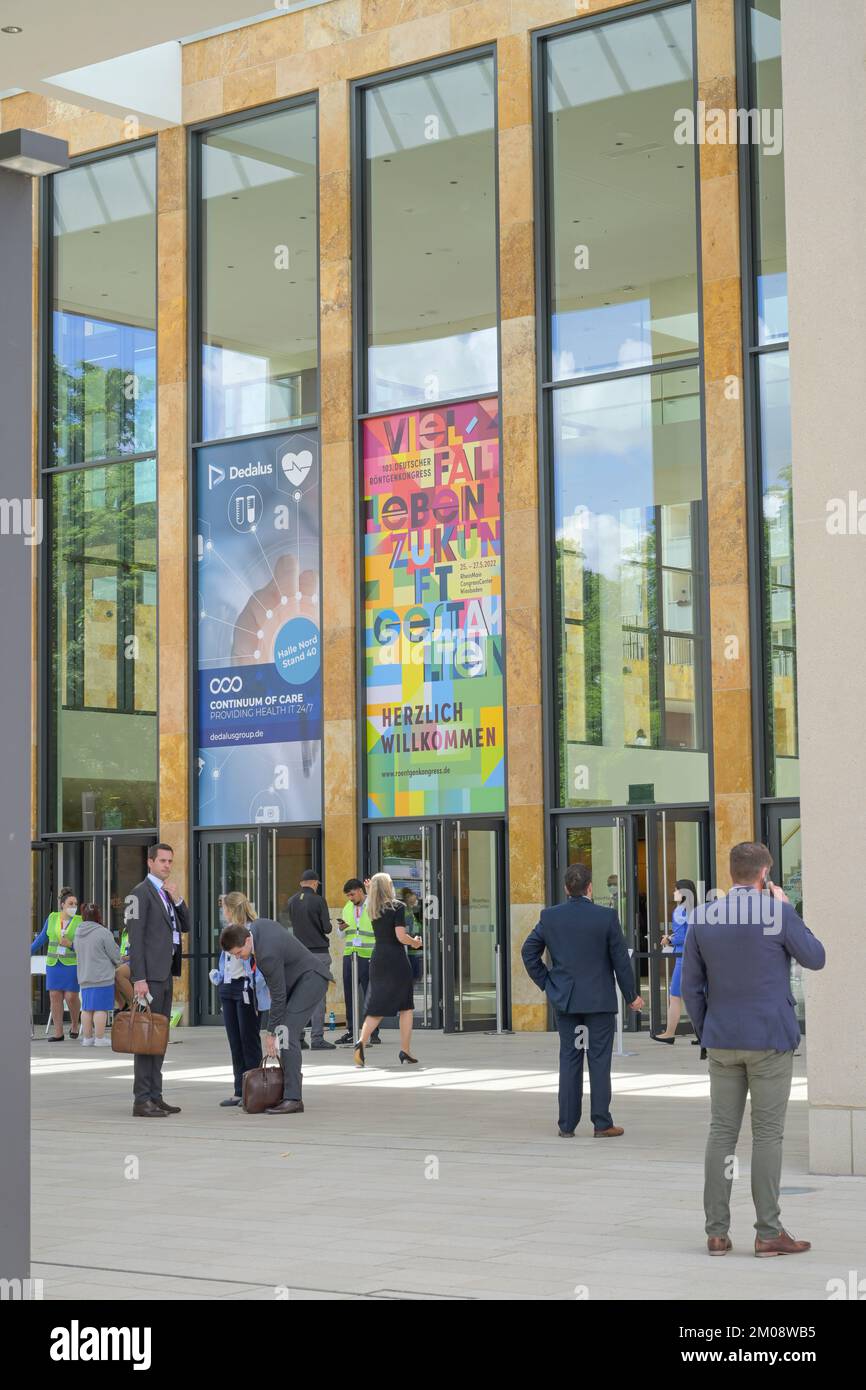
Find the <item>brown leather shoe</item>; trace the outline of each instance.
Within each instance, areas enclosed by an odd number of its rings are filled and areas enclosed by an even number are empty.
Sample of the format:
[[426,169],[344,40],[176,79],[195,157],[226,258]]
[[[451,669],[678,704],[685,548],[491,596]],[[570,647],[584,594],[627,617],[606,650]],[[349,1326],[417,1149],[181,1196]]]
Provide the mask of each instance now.
[[755,1243],[755,1256],[760,1258],[803,1253],[811,1249],[811,1242],[793,1239],[783,1228],[777,1237],[766,1240],[756,1236]]
[[133,1115],[138,1117],[159,1118],[165,1118],[167,1113],[152,1101],[133,1104]]
[[167,1104],[162,1098],[160,1100],[152,1102],[166,1114],[170,1114],[181,1113],[181,1107]]
[[304,1106],[302,1101],[292,1100],[285,1100],[277,1106],[266,1109],[265,1113],[272,1115],[279,1115],[301,1113],[304,1111]]
[[709,1255],[714,1256],[723,1256],[729,1252],[732,1248],[732,1243],[728,1235],[723,1236],[710,1236],[707,1240],[707,1247]]
[[624,1132],[624,1128],[616,1126],[612,1126],[603,1130],[594,1129],[594,1137],[616,1137],[621,1136]]

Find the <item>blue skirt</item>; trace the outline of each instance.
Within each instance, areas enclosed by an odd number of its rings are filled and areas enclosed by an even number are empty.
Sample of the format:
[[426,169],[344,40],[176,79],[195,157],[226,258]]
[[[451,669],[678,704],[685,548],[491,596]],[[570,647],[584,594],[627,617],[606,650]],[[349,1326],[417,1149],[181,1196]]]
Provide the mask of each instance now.
[[46,969],[46,986],[48,990],[79,992],[79,986],[77,971],[77,967],[68,965],[59,962],[54,965],[48,965]]
[[115,1008],[115,993],[113,984],[105,986],[83,988],[81,1003],[82,1009],[86,1011],[109,1011]]
[[676,959],[676,961],[670,984],[670,995],[673,997],[682,997],[681,981],[682,971],[682,955]]

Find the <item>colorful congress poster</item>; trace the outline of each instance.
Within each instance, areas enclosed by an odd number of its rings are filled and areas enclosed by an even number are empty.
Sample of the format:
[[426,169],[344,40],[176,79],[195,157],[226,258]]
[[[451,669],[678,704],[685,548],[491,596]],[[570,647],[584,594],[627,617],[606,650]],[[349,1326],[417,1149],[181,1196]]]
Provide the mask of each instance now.
[[503,649],[501,575],[501,502],[498,401],[490,399],[445,408],[405,411],[363,422],[367,794],[369,816],[376,818],[504,811]]
[[294,434],[202,448],[197,457],[197,553],[198,599],[197,706],[198,721],[198,823],[205,826],[314,821],[321,817],[321,754],[322,720],[320,611],[320,483],[318,438],[313,433]]

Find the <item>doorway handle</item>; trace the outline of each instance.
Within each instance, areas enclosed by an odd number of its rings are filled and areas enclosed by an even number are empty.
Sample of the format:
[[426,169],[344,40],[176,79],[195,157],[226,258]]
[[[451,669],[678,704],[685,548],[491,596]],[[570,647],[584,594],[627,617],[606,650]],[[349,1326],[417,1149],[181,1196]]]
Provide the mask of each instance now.
[[251,889],[252,840],[252,835],[249,833],[245,833],[246,854],[245,861],[246,897],[250,900],[252,896]]
[[106,924],[111,928],[111,870],[112,842],[109,836],[104,841],[103,888],[103,907],[106,919]]
[[271,850],[272,880],[271,884],[272,898],[271,906],[272,910],[272,916],[274,920],[279,920],[278,911],[277,855],[277,832],[276,828],[272,828],[270,833],[271,839]]

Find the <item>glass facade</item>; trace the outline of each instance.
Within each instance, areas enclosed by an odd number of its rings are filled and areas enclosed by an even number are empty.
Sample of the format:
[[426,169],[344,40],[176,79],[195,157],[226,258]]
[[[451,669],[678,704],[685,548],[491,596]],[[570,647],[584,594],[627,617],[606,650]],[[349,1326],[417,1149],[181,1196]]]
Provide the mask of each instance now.
[[[705,521],[701,444],[694,144],[677,144],[675,130],[682,113],[693,110],[691,10],[686,5],[554,37],[545,47],[550,381],[562,383],[548,393],[552,471],[554,654],[558,805],[576,807],[703,801],[708,797]],[[593,382],[566,386],[567,379],[593,374]],[[665,371],[649,370],[674,359],[684,365]]]
[[498,390],[495,81],[492,57],[450,65],[366,89],[363,100],[364,178],[365,315],[367,355],[366,410],[372,413],[425,402],[481,396]]
[[266,116],[223,126],[204,135],[201,141],[201,299],[202,439],[221,439],[316,422],[318,407],[318,285],[317,142],[315,105],[308,104]]
[[566,388],[553,394],[553,453],[555,509],[555,634],[561,804],[575,806],[703,800],[708,794],[704,719],[704,639],[701,598],[704,590],[700,391],[697,368]]
[[127,829],[152,825],[156,819],[156,765],[157,652],[156,631],[156,463],[150,459],[55,474],[50,478],[51,550],[51,688],[54,695],[50,744],[54,771],[56,828],[64,830]]
[[760,442],[762,490],[762,575],[767,754],[767,793],[775,797],[797,797],[799,789],[793,529],[789,354],[773,352],[759,357]]
[[322,500],[318,429],[318,205],[317,108],[308,101],[284,110],[226,123],[201,135],[199,145],[200,202],[199,207],[202,437],[216,442],[195,449],[197,638],[195,643],[196,769],[195,823],[201,827],[319,822],[322,812],[321,522]]
[[51,366],[50,466],[72,466],[123,455],[149,453],[155,449],[156,356],[156,152],[150,148],[72,168],[53,179]]
[[548,43],[546,77],[551,335],[552,342],[551,379],[556,381],[691,357],[698,348],[697,268],[694,146],[673,143],[677,112],[693,110],[691,8],[685,6],[574,32]]
[[[219,894],[241,871],[283,911],[291,880],[274,890],[269,834],[316,846],[324,813],[363,821],[360,873],[374,866],[371,843],[419,842],[411,857],[445,876],[431,893],[444,957],[426,960],[417,990],[471,1016],[470,985],[490,1017],[505,890],[507,804],[539,806],[519,745],[510,788],[505,751],[505,579],[526,664],[509,684],[517,733],[539,634],[530,631],[539,575],[545,590],[544,790],[552,805],[550,866],[593,854],[635,944],[636,968],[664,1014],[664,964],[650,974],[678,863],[709,873],[711,685],[699,254],[699,151],[682,129],[695,110],[693,3],[668,0],[568,20],[538,36],[537,94],[500,85],[504,131],[497,129],[497,62],[511,64],[504,31],[489,46],[366,78],[354,58],[349,111],[321,89],[329,162],[320,184],[318,97],[308,95],[215,119],[191,135],[190,362],[176,367],[191,377],[189,515],[178,516],[184,565],[190,547],[190,702],[191,845],[237,844],[205,886],[217,931]],[[127,848],[150,834],[158,815],[156,150],[144,144],[77,164],[51,180],[46,362],[50,412],[45,424],[44,805],[40,827],[56,838],[126,831]],[[750,220],[743,284],[753,492],[755,728],[764,772],[759,794],[790,831],[789,870],[797,873],[798,730],[783,152],[764,137],[742,149],[743,203]],[[772,113],[763,135],[781,128],[780,0],[737,0],[741,105]],[[345,668],[337,756],[351,769],[342,810],[323,778],[324,718],[337,719],[336,686],[323,684],[324,644]],[[512,138],[539,148],[537,224],[522,171],[504,180],[500,236],[498,160]],[[499,270],[503,269],[521,361],[511,359],[504,436],[499,371]],[[331,479],[348,484],[327,495],[319,436],[319,322],[326,326]],[[538,268],[540,410],[524,372]],[[710,179],[714,229],[734,208],[733,184]],[[703,252],[714,285],[724,252],[708,226]],[[536,556],[535,503],[541,495],[546,554]],[[542,480],[516,476],[534,463],[536,422]],[[463,833],[479,835],[477,863],[459,845]],[[525,550],[505,572],[502,539]],[[320,253],[318,197],[329,216]],[[715,449],[726,428],[716,417],[708,426]],[[727,328],[713,315],[714,347]]]
[[750,11],[750,106],[762,113],[762,133],[771,137],[750,144],[753,164],[754,253],[757,305],[757,341],[761,344],[785,342],[788,337],[787,278],[784,186],[784,156],[782,148],[781,0],[752,0]]
[[757,447],[761,507],[760,530],[760,570],[764,713],[763,728],[763,797],[775,799],[796,799],[799,794],[795,596],[789,364],[784,191],[784,155],[781,145],[781,0],[752,0],[749,9],[749,104],[763,113],[764,133],[777,136],[749,144],[752,193],[752,271],[750,331],[757,413]]
[[52,179],[51,427],[43,490],[49,516],[47,578],[49,777],[48,830],[63,832],[148,828],[156,823],[157,779],[157,524],[155,440],[156,332],[155,151],[147,148],[70,169]]

